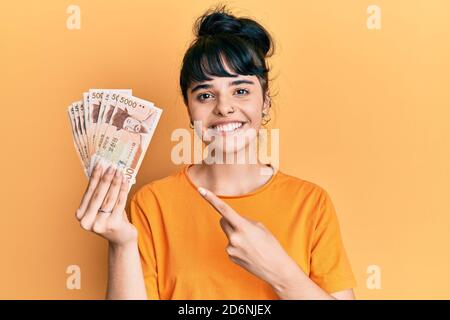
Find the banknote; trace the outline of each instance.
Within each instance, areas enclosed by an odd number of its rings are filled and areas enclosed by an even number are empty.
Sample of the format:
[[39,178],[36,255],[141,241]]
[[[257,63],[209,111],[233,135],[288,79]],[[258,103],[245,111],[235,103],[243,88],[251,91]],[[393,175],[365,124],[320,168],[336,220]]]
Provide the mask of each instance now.
[[80,124],[80,128],[84,143],[85,143],[86,147],[88,153],[91,154],[89,142],[88,137],[85,120],[85,111],[83,101],[77,101],[76,103],[76,107],[75,107],[78,112],[78,115]]
[[151,140],[162,113],[161,109],[156,107],[153,103],[130,95],[119,94],[116,99],[112,99],[113,111],[109,110],[111,116],[107,115],[105,119],[109,119],[100,149],[96,154],[97,157],[115,164],[124,171],[125,177],[129,180],[131,184],[135,183],[135,176],[141,164],[144,155]]
[[89,89],[88,100],[88,109],[89,113],[88,114],[90,130],[89,143],[92,147],[91,148],[91,152],[90,156],[92,156],[95,152],[94,142],[95,140],[96,128],[99,116],[100,111],[101,103],[105,89]]
[[89,151],[87,143],[87,138],[85,134],[84,135],[83,125],[81,122],[80,110],[79,106],[80,108],[81,101],[77,101],[72,104],[74,112],[75,124],[77,133],[79,138],[80,146],[82,149],[84,156],[85,154],[86,161],[88,161],[89,157]]
[[[90,121],[89,114],[89,92],[83,92],[83,100],[82,98],[84,109],[84,118],[86,130],[87,138],[88,136],[88,145],[89,143],[89,138],[91,135],[91,127],[89,121]],[[92,150],[92,146],[89,145],[87,149]]]
[[78,156],[83,166],[84,171],[87,176],[87,171],[89,164],[89,163],[86,156],[83,151],[79,138],[79,134],[78,134],[76,126],[74,109],[73,105],[70,105],[67,110],[68,115],[71,126],[71,129],[73,140],[74,145]]
[[83,167],[85,175],[89,178],[95,165],[100,161],[109,165],[114,165],[124,173],[124,177],[128,180],[130,187],[136,182],[136,176],[157,126],[163,110],[157,107],[151,102],[132,96],[132,89],[90,89],[82,94],[82,99],[71,104],[67,109],[73,142],[78,157]]
[[111,90],[104,90],[104,92],[100,106],[99,114],[95,130],[94,141],[94,149],[96,153],[103,140],[104,133],[109,122],[110,116],[111,111],[117,99],[118,94],[122,93],[123,94],[132,95],[132,89],[118,89],[113,91]]

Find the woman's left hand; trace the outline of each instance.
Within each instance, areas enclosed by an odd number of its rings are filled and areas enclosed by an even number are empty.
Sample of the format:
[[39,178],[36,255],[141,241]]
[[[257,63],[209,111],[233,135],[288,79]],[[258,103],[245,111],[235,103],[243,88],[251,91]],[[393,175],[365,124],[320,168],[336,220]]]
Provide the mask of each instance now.
[[219,198],[212,192],[203,188],[199,188],[199,191],[202,195],[218,212],[221,215],[220,224],[229,241],[226,251],[232,261],[258,277],[273,286],[283,285],[283,282],[288,281],[291,275],[299,272],[299,268],[293,259],[289,256],[269,230],[261,223],[242,216],[235,211],[227,204]]

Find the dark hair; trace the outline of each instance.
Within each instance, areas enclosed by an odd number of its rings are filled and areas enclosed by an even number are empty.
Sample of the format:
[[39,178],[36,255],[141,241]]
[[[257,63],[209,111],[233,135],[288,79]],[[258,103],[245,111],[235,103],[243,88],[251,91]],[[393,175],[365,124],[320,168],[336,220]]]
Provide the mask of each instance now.
[[[266,58],[271,56],[274,51],[273,39],[263,26],[251,19],[243,17],[239,18],[232,15],[223,5],[207,12],[198,18],[194,26],[194,33],[196,37],[185,54],[182,65],[180,76],[180,85],[184,101],[187,106],[187,89],[194,82],[200,82],[211,80],[210,76],[229,77],[240,75],[254,75],[258,77],[264,94],[268,91],[268,76],[269,68],[266,62]],[[225,65],[235,74],[227,73]]]

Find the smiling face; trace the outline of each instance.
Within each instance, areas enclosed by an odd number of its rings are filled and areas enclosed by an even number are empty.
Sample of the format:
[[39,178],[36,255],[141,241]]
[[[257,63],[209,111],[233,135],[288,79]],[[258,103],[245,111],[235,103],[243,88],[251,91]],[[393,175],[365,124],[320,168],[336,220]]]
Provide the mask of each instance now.
[[261,126],[262,118],[262,112],[267,113],[270,106],[268,94],[264,94],[262,87],[257,76],[253,76],[237,75],[236,77],[211,77],[212,80],[199,83],[193,83],[188,89],[188,106],[190,117],[192,121],[201,121],[201,132],[206,144],[211,143],[211,136],[215,136],[212,139],[219,139],[215,149],[227,153],[234,153],[246,148],[255,140],[257,133]]

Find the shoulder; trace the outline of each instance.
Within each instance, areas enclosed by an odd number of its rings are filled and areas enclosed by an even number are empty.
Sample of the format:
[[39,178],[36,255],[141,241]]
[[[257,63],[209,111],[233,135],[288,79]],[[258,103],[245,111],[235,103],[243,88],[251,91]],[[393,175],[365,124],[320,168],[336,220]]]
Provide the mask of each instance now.
[[294,176],[284,172],[280,171],[278,173],[278,182],[277,180],[278,187],[280,187],[289,194],[301,194],[305,196],[315,197],[319,200],[326,196],[327,194],[326,190],[319,184],[315,182]]
[[131,201],[141,201],[145,199],[152,198],[157,198],[162,195],[167,194],[173,194],[180,191],[179,189],[183,186],[181,183],[183,179],[183,168],[167,176],[150,182],[140,187],[134,194]]

